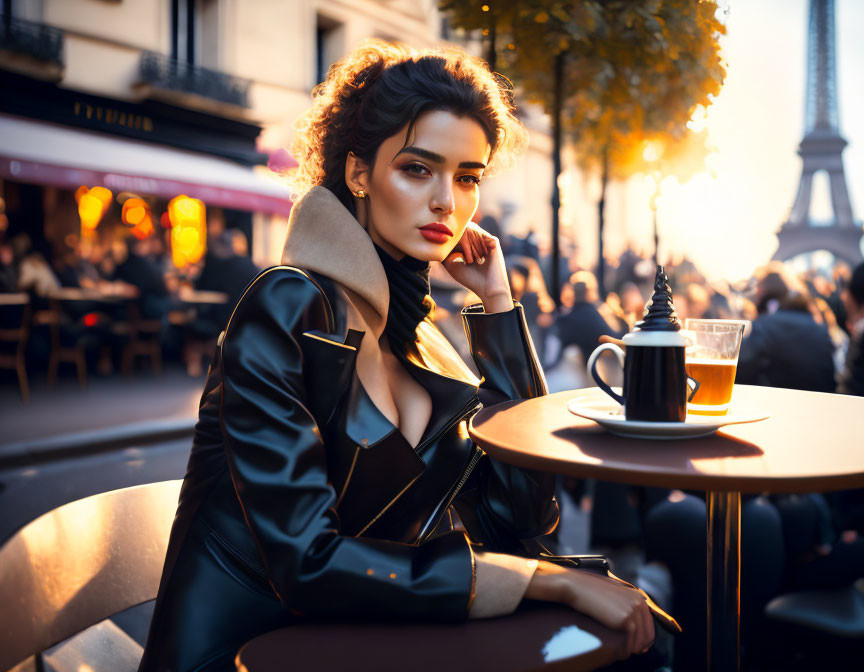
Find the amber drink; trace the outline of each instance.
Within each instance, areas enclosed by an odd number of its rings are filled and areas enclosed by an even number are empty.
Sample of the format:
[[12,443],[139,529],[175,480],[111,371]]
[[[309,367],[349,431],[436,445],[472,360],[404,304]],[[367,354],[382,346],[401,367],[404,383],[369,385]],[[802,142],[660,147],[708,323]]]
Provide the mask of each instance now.
[[685,365],[688,376],[698,381],[699,386],[688,405],[688,413],[700,415],[726,415],[732,396],[740,347],[747,322],[734,320],[715,320],[687,319],[684,336],[689,342],[686,351]]

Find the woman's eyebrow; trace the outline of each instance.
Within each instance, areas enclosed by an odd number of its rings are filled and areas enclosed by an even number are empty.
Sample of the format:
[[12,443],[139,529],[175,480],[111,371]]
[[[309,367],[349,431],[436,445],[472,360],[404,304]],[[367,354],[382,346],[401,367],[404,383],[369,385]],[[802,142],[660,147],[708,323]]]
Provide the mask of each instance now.
[[[418,147],[408,146],[400,150],[397,155],[404,153],[412,153],[420,157],[439,164],[444,163],[446,160],[444,156]],[[486,165],[481,162],[461,162],[458,167],[461,168],[466,168],[485,169]]]

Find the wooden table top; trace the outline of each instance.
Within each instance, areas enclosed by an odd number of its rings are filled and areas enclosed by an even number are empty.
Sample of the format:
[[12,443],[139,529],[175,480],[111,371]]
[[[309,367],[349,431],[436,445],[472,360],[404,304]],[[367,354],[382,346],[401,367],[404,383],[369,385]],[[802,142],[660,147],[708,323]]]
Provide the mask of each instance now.
[[229,298],[227,293],[213,291],[195,290],[183,290],[179,292],[178,297],[182,302],[196,304],[224,304],[228,302]]
[[[730,409],[764,408],[773,417],[757,423],[726,426],[710,437],[669,441],[626,438],[611,435],[592,421],[578,417],[567,411],[567,404],[575,395],[575,391],[566,391],[532,399],[507,402],[481,410],[472,420],[469,431],[474,441],[493,457],[516,465],[580,477],[670,488],[749,492],[812,492],[864,487],[864,398],[850,396],[763,387],[735,385]],[[592,388],[599,399],[606,395],[597,388]]]
[[49,297],[60,301],[80,301],[103,302],[115,302],[135,298],[134,295],[115,290],[106,289],[102,290],[93,288],[61,287],[50,292]]
[[0,293],[0,305],[25,305],[31,302],[28,293]]
[[514,615],[503,618],[475,620],[452,624],[428,622],[381,622],[319,623],[299,624],[273,631],[253,639],[241,649],[236,659],[237,669],[246,672],[282,672],[290,661],[290,669],[332,671],[355,670],[438,672],[442,670],[495,670],[499,672],[566,669],[577,672],[596,669],[616,661],[625,645],[624,633],[613,631],[570,609],[556,605],[521,606]]

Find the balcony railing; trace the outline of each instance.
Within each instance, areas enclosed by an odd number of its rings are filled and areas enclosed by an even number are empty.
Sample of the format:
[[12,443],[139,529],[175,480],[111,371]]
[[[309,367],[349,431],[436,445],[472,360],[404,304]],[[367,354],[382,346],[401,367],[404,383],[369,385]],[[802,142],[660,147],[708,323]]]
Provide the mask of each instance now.
[[141,56],[139,72],[140,81],[155,88],[200,96],[223,103],[241,107],[249,107],[248,94],[251,80],[237,77],[221,72],[200,67],[176,60],[159,53],[144,51]]
[[63,32],[57,28],[16,18],[3,14],[0,18],[0,50],[7,51],[31,57],[37,60],[56,65],[63,66]]

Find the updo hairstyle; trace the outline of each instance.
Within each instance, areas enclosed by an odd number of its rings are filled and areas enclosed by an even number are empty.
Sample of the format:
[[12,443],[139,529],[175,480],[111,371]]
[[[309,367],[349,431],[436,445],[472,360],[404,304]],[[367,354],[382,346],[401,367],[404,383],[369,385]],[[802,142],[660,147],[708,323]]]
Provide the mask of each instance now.
[[299,197],[315,186],[323,186],[332,191],[351,212],[355,212],[354,201],[344,179],[346,161],[349,150],[372,166],[381,143],[408,124],[408,138],[419,116],[430,111],[448,111],[459,117],[470,116],[482,126],[491,148],[490,159],[486,174],[510,166],[527,147],[527,132],[514,114],[512,86],[503,76],[490,72],[485,61],[452,46],[419,50],[375,39],[365,41],[352,53],[331,67],[324,82],[314,88],[312,106],[296,123],[291,152],[300,165],[291,177],[293,191]]

